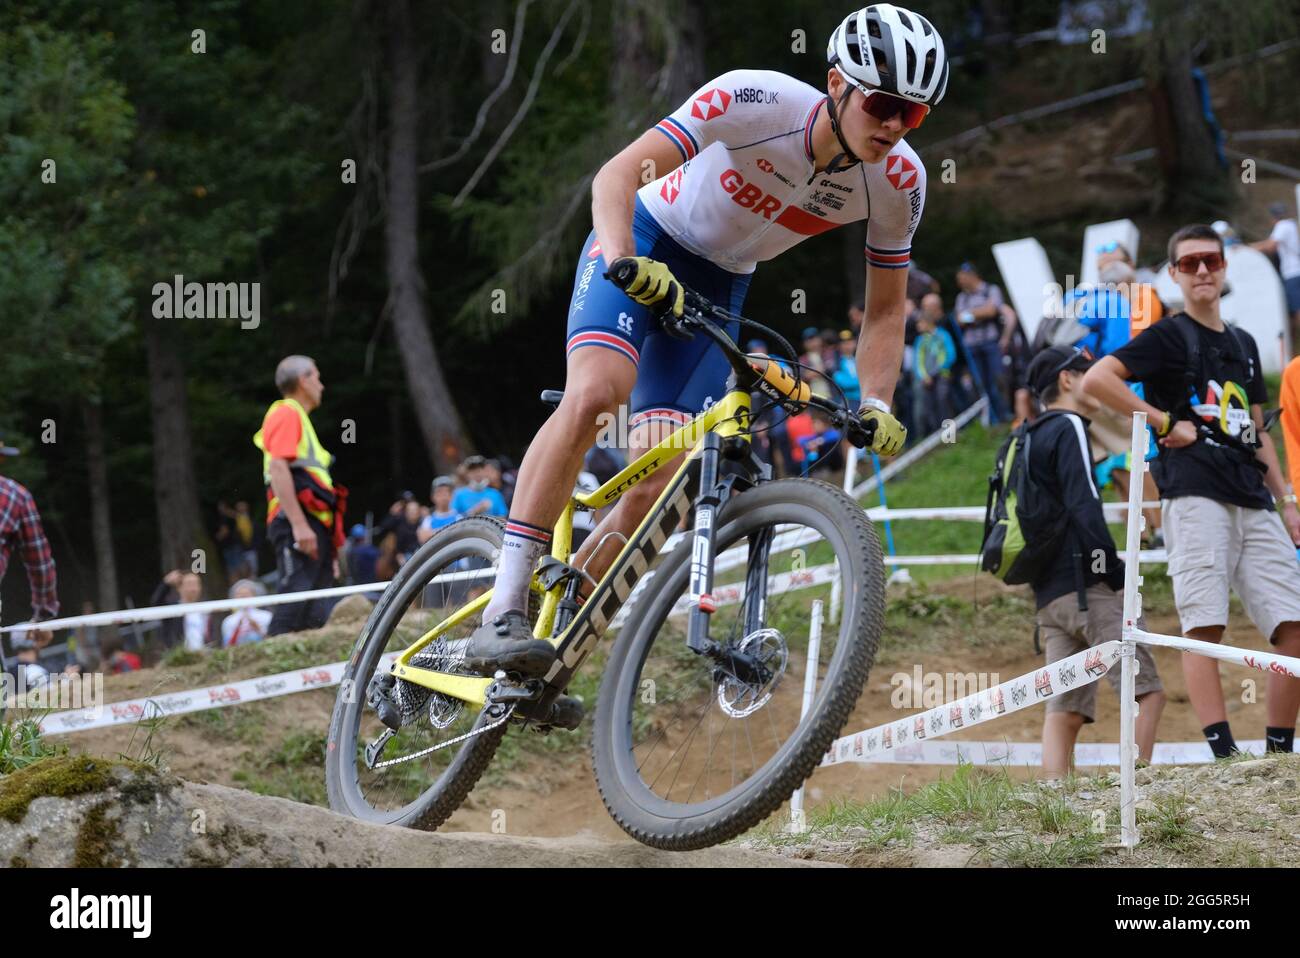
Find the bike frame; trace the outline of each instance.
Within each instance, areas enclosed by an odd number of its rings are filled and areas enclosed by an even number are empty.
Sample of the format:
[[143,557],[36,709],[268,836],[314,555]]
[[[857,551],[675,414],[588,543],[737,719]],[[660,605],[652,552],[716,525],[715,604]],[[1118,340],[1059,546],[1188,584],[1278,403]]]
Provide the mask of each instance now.
[[[557,646],[556,660],[544,679],[547,690],[539,704],[546,705],[564,690],[690,508],[687,486],[695,475],[700,479],[693,536],[688,644],[698,652],[708,645],[708,618],[713,610],[711,595],[715,517],[727,497],[728,487],[718,481],[724,439],[749,444],[751,396],[745,390],[731,389],[721,400],[654,446],[593,492],[571,497],[553,531],[551,556],[565,564],[569,561],[575,508],[599,509],[615,503],[623,494],[667,464],[686,454],[665,488],[568,626],[552,636],[563,589],[560,583],[545,591],[534,577],[532,588],[544,597],[533,634]],[[410,665],[411,658],[439,635],[480,613],[490,599],[491,589],[440,622],[400,653],[391,670],[398,678],[476,705],[485,705],[492,678],[446,673]],[[750,569],[746,587],[766,591],[766,547],[759,542],[761,570]],[[748,618],[762,617],[762,594],[748,611]]]

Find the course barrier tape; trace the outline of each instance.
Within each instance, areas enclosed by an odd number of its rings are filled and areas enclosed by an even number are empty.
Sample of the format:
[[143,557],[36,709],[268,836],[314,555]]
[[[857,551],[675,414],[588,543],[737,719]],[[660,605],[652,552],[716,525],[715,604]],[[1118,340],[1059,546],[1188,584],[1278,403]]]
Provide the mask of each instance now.
[[[983,766],[1029,767],[1042,766],[1042,743],[951,740],[927,741],[909,743],[869,758],[851,758],[847,760],[864,764],[968,765]],[[1157,743],[1154,748],[1151,765],[1209,764],[1215,760],[1207,742]],[[1076,743],[1072,762],[1079,767],[1120,766],[1120,748],[1118,743]],[[1240,751],[1259,756],[1265,754],[1265,740],[1237,741]]]
[[[208,600],[191,603],[177,603],[160,606],[144,607],[45,620],[38,623],[24,622],[0,628],[0,633],[37,629],[51,630],[83,626],[99,626],[161,620],[179,617],[192,612],[211,612],[303,602],[312,599],[382,591],[391,583],[384,581],[289,593],[278,593],[239,599]],[[436,582],[466,581],[491,576],[494,570],[481,569],[442,574],[431,579],[429,584]]]
[[1149,645],[1163,646],[1245,666],[1262,672],[1300,679],[1300,659],[1271,652],[1243,649],[1231,646],[1149,632],[1135,628],[1128,631],[1128,636],[1134,641]]
[[[50,713],[39,719],[40,732],[49,735],[131,724],[152,719],[228,707],[304,691],[331,687],[341,683],[347,662],[344,661],[184,691],[160,694],[68,711]],[[380,661],[390,665],[396,654],[387,654]]]
[[[868,519],[874,522],[882,522],[886,520],[950,520],[983,522],[986,514],[985,506],[883,508],[878,507],[866,509]],[[1101,504],[1103,511],[1109,521],[1117,521],[1129,508],[1127,503],[1109,502]],[[1142,508],[1157,510],[1161,508],[1161,502],[1143,502]]]
[[1029,707],[1099,680],[1120,660],[1122,643],[1114,639],[1057,661],[1042,668],[941,706],[841,738],[833,742],[822,762],[822,767],[849,762],[866,761],[908,745],[935,738],[963,728],[968,728]]

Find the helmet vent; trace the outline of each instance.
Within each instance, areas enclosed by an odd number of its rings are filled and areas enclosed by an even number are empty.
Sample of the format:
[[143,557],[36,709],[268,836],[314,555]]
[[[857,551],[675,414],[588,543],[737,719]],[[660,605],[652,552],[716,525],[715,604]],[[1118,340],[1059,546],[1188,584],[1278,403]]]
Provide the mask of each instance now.
[[934,76],[937,58],[937,52],[933,49],[926,53],[923,70],[919,85],[923,88],[928,88],[932,81]]

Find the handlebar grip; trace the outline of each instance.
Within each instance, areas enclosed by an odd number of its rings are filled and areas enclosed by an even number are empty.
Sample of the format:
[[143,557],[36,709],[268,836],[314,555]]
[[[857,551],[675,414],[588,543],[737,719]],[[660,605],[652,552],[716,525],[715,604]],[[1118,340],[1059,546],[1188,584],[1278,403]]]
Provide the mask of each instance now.
[[783,397],[801,404],[807,404],[811,398],[811,390],[807,382],[797,380],[776,361],[769,359],[759,361],[750,359],[751,364],[761,375],[764,381],[772,387]]
[[620,257],[612,262],[604,276],[624,291],[635,277],[638,269],[635,259],[631,257]]

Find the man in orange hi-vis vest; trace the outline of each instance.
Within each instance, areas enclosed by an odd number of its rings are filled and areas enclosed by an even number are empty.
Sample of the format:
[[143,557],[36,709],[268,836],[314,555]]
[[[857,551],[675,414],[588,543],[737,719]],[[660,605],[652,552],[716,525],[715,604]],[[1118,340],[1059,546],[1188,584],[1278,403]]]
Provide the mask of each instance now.
[[[324,387],[313,359],[295,354],[280,361],[274,379],[283,398],[271,404],[253,441],[263,454],[263,477],[268,501],[267,536],[273,547],[280,576],[280,594],[327,588],[335,581],[337,548],[341,545],[346,491],[334,483],[328,470],[334,458],[320,443],[308,414],[320,405]],[[276,605],[267,635],[323,626],[332,603],[328,599],[318,598],[306,602]]]

